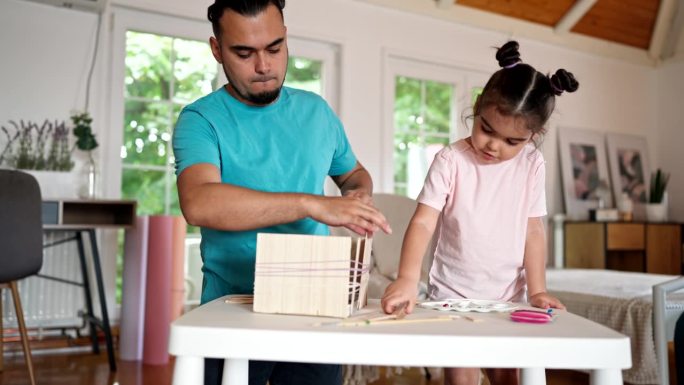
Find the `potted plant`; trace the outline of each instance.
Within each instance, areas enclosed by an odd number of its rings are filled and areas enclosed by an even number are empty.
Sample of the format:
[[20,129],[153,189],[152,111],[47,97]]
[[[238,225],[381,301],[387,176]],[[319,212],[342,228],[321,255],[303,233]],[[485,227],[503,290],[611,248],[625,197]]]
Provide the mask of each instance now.
[[88,158],[83,170],[83,185],[78,194],[83,198],[94,198],[96,193],[97,173],[97,167],[93,155],[93,150],[98,147],[98,143],[92,131],[92,118],[88,112],[79,112],[71,114],[71,119],[74,126],[73,132],[77,139],[75,145],[75,147],[82,151],[87,152]]
[[656,172],[652,173],[651,178],[649,200],[648,204],[646,206],[646,214],[648,220],[658,222],[667,220],[667,205],[666,198],[667,194],[666,191],[670,175],[657,168]]

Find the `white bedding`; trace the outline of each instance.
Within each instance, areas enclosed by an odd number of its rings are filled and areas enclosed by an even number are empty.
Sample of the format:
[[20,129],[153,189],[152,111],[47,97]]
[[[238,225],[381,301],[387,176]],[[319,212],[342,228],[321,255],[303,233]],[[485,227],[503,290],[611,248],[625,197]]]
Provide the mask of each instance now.
[[[652,300],[652,286],[676,278],[676,276],[601,270],[577,269],[548,269],[547,274],[547,287],[549,292],[556,296],[565,304],[569,311],[607,326],[630,337],[633,367],[623,372],[624,381],[635,384],[658,384],[658,370],[653,333]],[[669,296],[665,311],[680,314],[684,309],[684,292],[680,291]]]

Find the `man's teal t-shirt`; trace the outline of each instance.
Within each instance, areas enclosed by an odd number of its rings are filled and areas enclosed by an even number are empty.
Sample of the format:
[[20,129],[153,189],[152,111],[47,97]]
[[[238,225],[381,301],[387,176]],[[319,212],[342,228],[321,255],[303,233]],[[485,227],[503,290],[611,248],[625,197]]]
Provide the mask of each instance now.
[[[244,105],[222,88],[183,108],[174,131],[173,142],[177,176],[190,166],[201,163],[214,164],[220,171],[222,182],[265,192],[290,192],[323,195],[323,186],[326,176],[341,175],[353,169],[357,161],[351,149],[341,123],[329,106],[320,96],[310,92],[284,87],[277,101],[267,106],[259,107]],[[224,231],[202,228],[201,251],[204,277],[201,302],[205,303],[223,295],[253,293],[256,249],[256,234],[260,232],[328,235],[328,227],[307,217],[296,222],[249,231]]]

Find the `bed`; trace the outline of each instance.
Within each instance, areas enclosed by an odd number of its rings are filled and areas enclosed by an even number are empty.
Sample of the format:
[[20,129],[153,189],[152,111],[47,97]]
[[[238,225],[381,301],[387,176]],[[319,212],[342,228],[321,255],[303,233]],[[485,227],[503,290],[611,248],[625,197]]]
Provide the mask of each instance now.
[[[666,342],[672,339],[675,321],[684,309],[684,290],[674,291],[684,286],[684,280],[677,276],[602,270],[576,269],[548,269],[547,274],[547,283],[548,291],[559,298],[571,312],[605,325],[630,337],[632,353],[633,368],[624,371],[623,378],[625,382],[636,384],[659,384],[661,369],[667,375],[667,360],[661,368],[657,357],[667,355]],[[673,291],[662,304],[658,322],[654,325],[653,287],[657,285],[662,288],[661,293],[664,299],[665,292]],[[659,335],[658,340],[653,335]]]

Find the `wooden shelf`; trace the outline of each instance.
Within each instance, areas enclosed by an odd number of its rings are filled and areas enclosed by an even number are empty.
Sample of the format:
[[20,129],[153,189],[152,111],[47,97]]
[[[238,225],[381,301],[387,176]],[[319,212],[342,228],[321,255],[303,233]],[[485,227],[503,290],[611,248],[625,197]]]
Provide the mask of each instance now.
[[43,221],[43,229],[86,228],[100,227],[125,228],[130,228],[134,226],[136,210],[136,201],[110,200],[45,200],[42,205]]
[[680,275],[682,271],[682,224],[672,222],[661,223],[639,222],[601,222],[569,221],[564,223],[564,243],[565,267],[572,268],[589,268],[644,272],[662,274]]

